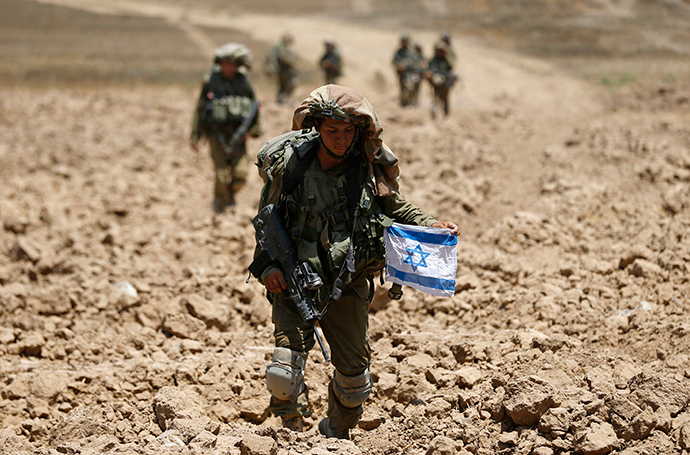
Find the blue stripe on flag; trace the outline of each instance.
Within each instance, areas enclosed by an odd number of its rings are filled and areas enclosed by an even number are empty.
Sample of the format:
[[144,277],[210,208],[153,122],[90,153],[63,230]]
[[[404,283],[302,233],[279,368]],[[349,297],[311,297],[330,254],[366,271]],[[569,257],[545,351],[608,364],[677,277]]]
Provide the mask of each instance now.
[[426,277],[416,274],[405,272],[397,269],[389,265],[386,267],[386,271],[389,276],[396,278],[407,283],[416,283],[427,288],[438,289],[455,292],[455,284],[454,280],[441,279],[437,278]]
[[395,236],[413,240],[420,242],[445,246],[452,246],[457,245],[457,236],[454,235],[430,233],[426,232],[410,231],[399,228],[394,225],[387,228],[389,233]]

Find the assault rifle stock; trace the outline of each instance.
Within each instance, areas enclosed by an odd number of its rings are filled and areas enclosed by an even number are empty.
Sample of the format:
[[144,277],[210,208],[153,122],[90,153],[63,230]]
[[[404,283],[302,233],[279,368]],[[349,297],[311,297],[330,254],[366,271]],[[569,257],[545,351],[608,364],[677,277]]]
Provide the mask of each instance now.
[[330,356],[316,327],[316,321],[320,320],[323,315],[317,308],[308,291],[314,290],[323,285],[321,278],[311,268],[307,262],[298,263],[294,249],[286,231],[281,222],[274,204],[270,204],[261,209],[252,222],[255,228],[259,245],[261,249],[268,253],[271,260],[279,262],[283,271],[287,285],[286,295],[296,306],[303,321],[312,324],[316,338],[326,361],[330,362]]

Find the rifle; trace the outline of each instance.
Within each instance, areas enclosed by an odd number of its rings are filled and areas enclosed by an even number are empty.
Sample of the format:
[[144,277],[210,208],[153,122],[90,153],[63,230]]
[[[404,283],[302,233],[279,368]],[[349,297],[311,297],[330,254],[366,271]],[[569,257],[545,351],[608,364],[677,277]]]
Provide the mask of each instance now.
[[209,101],[213,99],[212,96],[204,107],[206,111],[206,118],[214,134],[221,145],[225,153],[226,161],[229,165],[233,165],[236,160],[235,153],[242,143],[242,139],[254,122],[257,116],[260,105],[259,101],[254,101],[249,113],[242,121],[231,137],[229,143],[224,137],[217,124],[213,119],[212,111],[212,103]]
[[[330,362],[330,356],[317,329],[316,324],[323,316],[325,312],[319,312],[314,301],[308,293],[323,285],[323,282],[317,273],[315,273],[307,262],[297,263],[295,252],[288,235],[280,220],[277,210],[273,204],[269,204],[260,210],[252,222],[255,228],[259,245],[270,257],[271,261],[278,261],[282,268],[287,284],[286,295],[296,306],[303,321],[307,323],[311,323],[316,337],[326,362]],[[252,273],[256,276],[251,266]]]

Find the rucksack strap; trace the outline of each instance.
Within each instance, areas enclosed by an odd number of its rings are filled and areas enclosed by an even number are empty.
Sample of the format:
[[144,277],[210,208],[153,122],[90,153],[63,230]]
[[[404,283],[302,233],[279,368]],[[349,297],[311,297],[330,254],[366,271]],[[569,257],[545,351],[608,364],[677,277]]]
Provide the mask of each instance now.
[[284,177],[280,195],[280,199],[282,199],[294,192],[301,182],[304,175],[316,156],[316,153],[318,149],[318,143],[313,143],[303,157],[299,158],[299,153],[294,154],[298,160],[296,168]]

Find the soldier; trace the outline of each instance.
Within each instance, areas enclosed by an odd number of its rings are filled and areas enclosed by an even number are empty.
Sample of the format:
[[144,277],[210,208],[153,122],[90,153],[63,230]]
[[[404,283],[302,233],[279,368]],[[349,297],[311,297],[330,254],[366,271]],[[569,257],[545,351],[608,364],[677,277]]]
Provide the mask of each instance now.
[[[190,145],[195,152],[202,137],[208,140],[215,169],[215,184],[213,206],[215,213],[222,213],[226,207],[235,203],[235,194],[245,185],[250,165],[246,152],[246,141],[248,136],[257,137],[263,132],[261,118],[257,109],[255,93],[244,72],[250,68],[252,60],[252,53],[245,45],[236,43],[227,43],[214,50],[214,63],[209,73],[205,75],[200,95],[195,109],[190,140]],[[248,130],[233,143],[232,138],[245,119],[250,121]]]
[[324,42],[325,48],[325,52],[320,61],[320,65],[324,72],[325,80],[325,84],[335,84],[337,80],[342,74],[342,60],[338,48],[333,40],[328,39]]
[[[265,182],[261,194],[260,209],[272,203],[277,207],[286,231],[291,234],[297,261],[308,263],[325,284],[311,292],[320,312],[326,311],[319,323],[329,345],[335,370],[329,385],[327,415],[317,426],[325,437],[347,439],[363,413],[363,405],[372,391],[373,383],[369,370],[371,355],[368,331],[368,311],[374,292],[373,274],[385,266],[383,227],[393,221],[416,225],[449,228],[455,236],[460,229],[453,222],[439,222],[402,197],[398,191],[398,160],[382,141],[382,128],[374,108],[359,91],[338,85],[326,85],[315,90],[295,110],[292,121],[292,131],[266,143],[258,155],[259,171]],[[267,289],[267,297],[272,304],[275,344],[273,359],[266,369],[266,381],[271,394],[270,409],[273,414],[282,418],[283,425],[297,431],[303,430],[303,416],[311,416],[308,399],[308,388],[304,380],[307,355],[315,344],[315,326],[303,321],[295,305],[286,295],[286,279],[278,263],[264,260],[258,246],[255,259],[250,268]]]
[[449,97],[450,91],[458,78],[453,72],[452,62],[449,58],[449,50],[447,45],[442,41],[435,43],[434,56],[428,61],[426,76],[432,86],[433,92],[433,99],[431,109],[431,115],[434,119],[439,106],[443,111],[445,116],[449,116]]
[[278,81],[278,88],[277,103],[288,103],[296,84],[297,66],[299,62],[299,58],[292,50],[293,37],[289,34],[285,34],[278,43],[274,45],[270,52],[266,55],[265,68],[266,74],[270,76],[276,76]]
[[412,89],[410,95],[410,104],[416,106],[419,104],[419,94],[422,80],[423,80],[426,69],[427,63],[420,44],[415,42],[412,47],[412,67],[413,71],[412,76]]
[[456,56],[451,40],[451,36],[449,32],[445,31],[440,35],[440,41],[444,43],[447,46],[448,54],[447,58],[451,66],[454,67],[456,62]]
[[400,105],[404,107],[410,105],[412,100],[414,88],[414,65],[415,61],[414,52],[410,45],[410,36],[405,34],[400,37],[400,46],[396,51],[393,58],[392,63],[396,71],[398,77],[400,94]]

